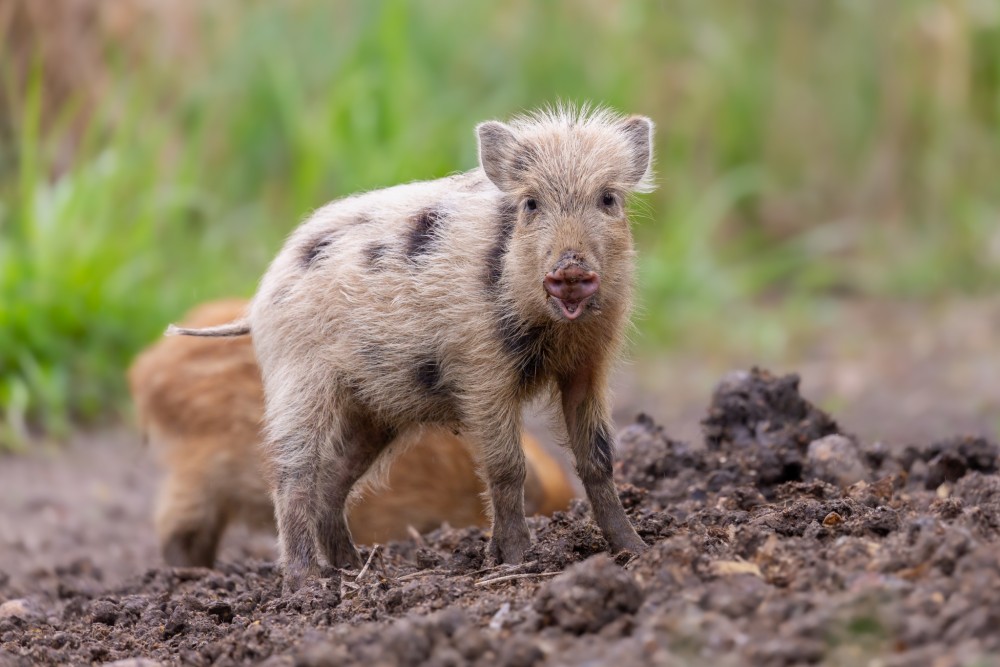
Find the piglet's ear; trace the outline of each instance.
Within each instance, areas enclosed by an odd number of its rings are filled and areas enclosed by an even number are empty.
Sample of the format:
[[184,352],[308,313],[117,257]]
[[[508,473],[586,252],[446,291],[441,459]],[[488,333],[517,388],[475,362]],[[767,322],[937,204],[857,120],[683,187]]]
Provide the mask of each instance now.
[[513,189],[514,183],[511,167],[512,162],[518,148],[518,143],[516,137],[508,126],[498,121],[488,121],[477,125],[480,163],[488,178],[502,191],[509,191]]
[[627,142],[629,158],[625,173],[625,180],[633,190],[641,192],[649,192],[655,187],[652,181],[653,139],[654,123],[646,116],[632,116],[621,122],[620,128]]

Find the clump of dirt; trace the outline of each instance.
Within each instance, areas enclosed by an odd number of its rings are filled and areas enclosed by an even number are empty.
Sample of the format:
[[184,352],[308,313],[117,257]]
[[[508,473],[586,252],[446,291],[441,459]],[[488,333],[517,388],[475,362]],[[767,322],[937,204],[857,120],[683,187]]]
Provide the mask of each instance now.
[[1000,480],[997,444],[981,438],[955,438],[896,453],[841,432],[834,421],[799,395],[797,378],[757,370],[728,377],[717,389],[705,420],[705,447],[678,442],[646,415],[622,431],[616,475],[623,504],[651,550],[635,558],[610,556],[582,500],[555,517],[530,519],[535,541],[523,566],[485,567],[486,534],[477,529],[441,529],[411,540],[364,551],[369,565],[361,572],[330,570],[292,595],[282,594],[280,573],[272,564],[256,561],[226,563],[217,570],[155,568],[123,585],[104,585],[101,569],[87,559],[57,572],[40,572],[36,590],[22,591],[0,577],[0,665],[99,663],[142,657],[154,664],[217,665],[460,665],[681,664],[712,662],[722,665],[865,664],[877,657],[882,665],[967,664],[1000,652],[1000,544]]
[[996,474],[1000,449],[997,444],[982,437],[964,436],[942,440],[925,447],[910,446],[906,449],[901,459],[902,466],[916,479],[923,480],[925,487],[929,489],[936,488],[943,483],[956,481],[971,471]]
[[731,460],[734,474],[750,475],[754,484],[768,486],[801,479],[807,450],[810,443],[823,437],[840,433],[837,425],[829,416],[806,401],[799,393],[800,378],[796,375],[777,377],[754,367],[749,373],[739,372],[730,374],[717,386],[707,417],[702,421],[707,449]]
[[542,615],[545,625],[551,625],[576,634],[597,632],[623,615],[635,613],[643,599],[642,590],[630,574],[618,566],[608,557],[602,554],[573,565],[541,589],[534,607]]

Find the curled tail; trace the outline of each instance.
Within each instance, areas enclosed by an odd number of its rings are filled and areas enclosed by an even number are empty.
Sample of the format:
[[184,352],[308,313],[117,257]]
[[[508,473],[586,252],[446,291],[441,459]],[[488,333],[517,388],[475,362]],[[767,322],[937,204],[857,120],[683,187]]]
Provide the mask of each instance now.
[[180,335],[206,337],[230,337],[241,336],[249,334],[251,329],[249,321],[244,318],[225,324],[201,328],[185,328],[174,325],[169,325],[164,335],[171,336]]

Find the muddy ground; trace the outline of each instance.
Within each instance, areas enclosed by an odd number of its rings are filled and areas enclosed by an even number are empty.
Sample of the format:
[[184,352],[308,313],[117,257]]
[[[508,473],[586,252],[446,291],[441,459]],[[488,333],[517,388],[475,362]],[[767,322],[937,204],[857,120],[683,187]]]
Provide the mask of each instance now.
[[[699,415],[693,425],[672,413],[661,419],[684,427],[667,428],[653,416],[621,419],[617,480],[624,505],[651,549],[641,556],[609,556],[583,501],[569,512],[530,520],[535,541],[525,566],[492,568],[484,560],[487,537],[480,529],[445,529],[377,549],[364,573],[332,571],[293,595],[283,595],[270,539],[237,534],[228,541],[218,571],[159,567],[148,519],[154,472],[126,435],[99,437],[60,455],[57,466],[37,457],[7,460],[0,475],[7,483],[0,530],[0,665],[95,664],[140,658],[124,664],[410,665],[755,664],[1000,665],[1000,449],[990,437],[941,434],[942,424],[980,425],[978,413],[949,412],[947,395],[934,404],[950,419],[928,418],[927,409],[866,421],[877,400],[847,402],[849,421],[866,425],[860,437],[805,399],[796,375],[761,372],[727,373],[712,396],[671,409]],[[624,405],[645,407],[643,391],[625,389]],[[810,386],[839,381],[831,371]],[[924,394],[917,384],[899,400]],[[980,371],[997,359],[982,357]]]

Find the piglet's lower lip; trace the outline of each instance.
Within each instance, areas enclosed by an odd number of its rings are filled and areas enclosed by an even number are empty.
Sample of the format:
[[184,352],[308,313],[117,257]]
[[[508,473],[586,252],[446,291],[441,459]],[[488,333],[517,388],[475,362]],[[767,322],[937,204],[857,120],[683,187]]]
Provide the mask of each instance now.
[[559,306],[564,316],[569,320],[574,320],[580,316],[586,309],[591,297],[585,298],[579,301],[566,301],[555,297],[551,297]]

